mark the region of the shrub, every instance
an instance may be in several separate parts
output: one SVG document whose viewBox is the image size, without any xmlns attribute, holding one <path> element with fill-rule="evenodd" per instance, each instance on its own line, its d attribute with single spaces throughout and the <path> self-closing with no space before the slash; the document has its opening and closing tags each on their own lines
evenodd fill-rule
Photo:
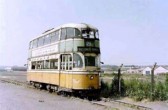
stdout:
<svg viewBox="0 0 168 110">
<path fill-rule="evenodd" d="M 162 82 L 158 82 L 155 86 L 154 93 L 154 100 L 158 100 L 162 101 L 167 99 L 167 95 L 165 89 L 166 91 L 166 89 Z"/>
<path fill-rule="evenodd" d="M 130 97 L 137 101 L 140 101 L 144 99 L 149 97 L 150 95 L 150 88 L 149 90 L 150 86 L 150 83 L 149 82 L 135 79 L 130 79 L 132 80 L 127 80 L 125 84 L 126 84 L 126 96 Z"/>
<path fill-rule="evenodd" d="M 122 93 L 119 93 L 119 89 L 118 91 L 119 85 L 118 77 L 116 74 L 112 80 L 111 87 L 110 88 L 111 90 L 110 91 L 112 96 L 124 96 L 125 94 L 125 86 L 124 81 L 121 77 L 120 83 L 121 85 L 120 88 L 121 86 L 121 91 L 120 92 Z"/>
<path fill-rule="evenodd" d="M 161 101 L 168 100 L 168 75 L 166 75 L 166 78 L 164 82 L 159 82 L 154 84 L 154 91 L 152 94 L 151 87 L 151 82 L 137 79 L 136 78 L 132 78 L 124 81 L 125 80 L 121 79 L 121 94 L 119 94 L 118 89 L 118 77 L 116 74 L 113 79 L 111 84 L 110 85 L 107 83 L 103 82 L 103 80 L 101 80 L 101 96 L 106 98 L 112 96 L 114 97 L 119 96 L 127 96 L 134 99 L 134 100 L 139 101 L 143 100 L 144 99 L 151 99 L 152 101 L 157 100 Z M 153 97 L 150 96 L 152 95 Z"/>
<path fill-rule="evenodd" d="M 101 96 L 106 98 L 109 97 L 110 93 L 110 91 L 109 86 L 107 82 L 105 83 L 102 79 L 101 81 L 101 93 L 100 94 Z"/>
</svg>

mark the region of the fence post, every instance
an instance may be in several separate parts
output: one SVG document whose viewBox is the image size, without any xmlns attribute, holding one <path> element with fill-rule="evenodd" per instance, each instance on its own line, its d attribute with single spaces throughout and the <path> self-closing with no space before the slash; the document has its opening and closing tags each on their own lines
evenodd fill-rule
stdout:
<svg viewBox="0 0 168 110">
<path fill-rule="evenodd" d="M 153 94 L 154 96 L 154 82 L 155 84 L 154 79 L 154 71 L 157 64 L 158 63 L 155 63 L 151 71 L 151 98 L 152 102 L 154 99 Z"/>
<path fill-rule="evenodd" d="M 121 79 L 120 81 L 121 77 L 120 79 L 121 75 L 121 69 L 123 65 L 124 64 L 121 64 L 118 70 L 118 92 L 121 96 Z"/>
</svg>

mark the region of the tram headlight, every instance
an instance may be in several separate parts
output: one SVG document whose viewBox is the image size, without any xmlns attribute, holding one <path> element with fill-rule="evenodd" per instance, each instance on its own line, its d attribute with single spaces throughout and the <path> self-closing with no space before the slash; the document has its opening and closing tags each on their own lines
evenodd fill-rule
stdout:
<svg viewBox="0 0 168 110">
<path fill-rule="evenodd" d="M 94 78 L 95 77 L 91 75 L 90 78 L 90 80 L 93 80 Z"/>
</svg>

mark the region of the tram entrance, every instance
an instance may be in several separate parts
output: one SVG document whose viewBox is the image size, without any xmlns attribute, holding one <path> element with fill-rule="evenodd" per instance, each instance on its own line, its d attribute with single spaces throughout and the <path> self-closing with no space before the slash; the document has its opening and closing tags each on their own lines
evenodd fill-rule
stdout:
<svg viewBox="0 0 168 110">
<path fill-rule="evenodd" d="M 61 70 L 60 74 L 61 78 L 60 81 L 61 79 L 62 86 L 66 87 L 71 88 L 72 84 L 72 72 L 69 71 L 72 70 L 72 64 L 73 66 L 72 60 L 72 56 L 69 54 L 63 54 L 62 56 L 61 54 L 60 70 Z"/>
</svg>

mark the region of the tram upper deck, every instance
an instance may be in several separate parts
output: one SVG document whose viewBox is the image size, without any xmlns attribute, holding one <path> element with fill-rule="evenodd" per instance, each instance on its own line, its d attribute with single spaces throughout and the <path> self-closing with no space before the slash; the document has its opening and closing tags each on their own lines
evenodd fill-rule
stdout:
<svg viewBox="0 0 168 110">
<path fill-rule="evenodd" d="M 98 29 L 92 26 L 87 24 L 82 23 L 80 24 L 65 24 L 56 28 L 52 28 L 52 29 L 46 31 L 36 38 L 29 42 L 29 56 L 28 60 L 32 63 L 34 61 L 47 60 L 58 59 L 61 57 L 65 58 L 64 57 L 66 53 L 74 57 L 71 59 L 75 60 L 76 57 L 78 59 L 76 63 L 79 61 L 80 61 L 78 57 L 82 57 L 81 58 L 81 62 L 83 62 L 85 66 L 99 66 L 100 58 L 100 49 Z M 65 54 L 63 56 L 61 56 L 61 54 Z M 60 62 L 62 61 L 57 61 Z"/>
</svg>

